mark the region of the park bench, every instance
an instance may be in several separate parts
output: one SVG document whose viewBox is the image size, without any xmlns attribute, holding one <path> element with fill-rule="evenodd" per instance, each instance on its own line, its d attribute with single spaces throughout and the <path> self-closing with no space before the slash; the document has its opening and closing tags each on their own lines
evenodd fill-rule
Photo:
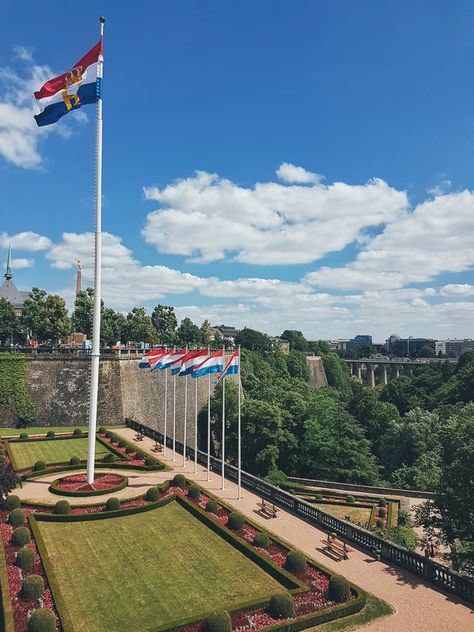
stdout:
<svg viewBox="0 0 474 632">
<path fill-rule="evenodd" d="M 144 439 L 144 435 L 142 433 L 138 432 L 137 433 L 135 437 L 136 440 L 138 441 L 142 441 Z"/>
<path fill-rule="evenodd" d="M 322 541 L 326 550 L 336 555 L 344 560 L 349 559 L 349 552 L 353 550 L 349 548 L 346 543 L 336 538 L 335 534 L 328 534 L 327 539 Z"/>
<path fill-rule="evenodd" d="M 260 503 L 259 506 L 259 510 L 262 515 L 265 515 L 271 518 L 276 518 L 277 516 L 277 509 L 274 503 L 271 504 L 266 502 L 264 498 L 262 498 Z"/>
<path fill-rule="evenodd" d="M 155 441 L 155 444 L 153 448 L 152 447 L 152 451 L 160 453 L 163 452 L 163 445 L 157 441 Z"/>
</svg>

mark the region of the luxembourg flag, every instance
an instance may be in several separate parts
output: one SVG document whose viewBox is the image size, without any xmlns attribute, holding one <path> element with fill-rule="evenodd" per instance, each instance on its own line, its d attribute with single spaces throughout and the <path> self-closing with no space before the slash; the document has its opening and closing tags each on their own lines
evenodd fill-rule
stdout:
<svg viewBox="0 0 474 632">
<path fill-rule="evenodd" d="M 232 355 L 227 364 L 222 372 L 218 377 L 218 378 L 214 383 L 216 384 L 222 380 L 229 375 L 234 375 L 239 373 L 240 363 L 240 349 L 237 349 Z"/>
<path fill-rule="evenodd" d="M 202 349 L 189 352 L 183 359 L 181 365 L 178 375 L 180 376 L 184 376 L 192 374 L 194 368 L 198 365 L 207 357 L 208 353 L 208 349 Z"/>
<path fill-rule="evenodd" d="M 79 108 L 83 105 L 96 103 L 101 97 L 101 87 L 102 79 L 98 72 L 99 63 L 102 59 L 102 39 L 80 60 L 67 72 L 46 82 L 40 90 L 34 93 L 41 113 L 34 117 L 38 126 L 43 126 L 55 123 L 63 116 L 71 111 Z"/>
<path fill-rule="evenodd" d="M 162 357 L 157 364 L 155 368 L 157 368 L 161 370 L 165 370 L 171 367 L 173 363 L 177 361 L 185 355 L 188 351 L 184 348 L 180 350 L 171 351 L 162 356 Z"/>
<path fill-rule="evenodd" d="M 196 378 L 207 375 L 222 372 L 223 368 L 223 363 L 224 359 L 223 354 L 223 350 L 221 349 L 210 355 L 199 364 L 195 367 L 191 374 L 193 378 Z"/>
<path fill-rule="evenodd" d="M 157 349 L 153 349 L 148 352 L 144 355 L 139 363 L 139 368 L 153 368 L 159 360 L 166 352 L 166 347 Z"/>
</svg>

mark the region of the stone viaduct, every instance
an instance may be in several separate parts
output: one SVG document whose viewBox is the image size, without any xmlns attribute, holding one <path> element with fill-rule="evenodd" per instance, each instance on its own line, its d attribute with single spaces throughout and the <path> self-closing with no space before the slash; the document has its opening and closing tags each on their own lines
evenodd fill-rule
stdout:
<svg viewBox="0 0 474 632">
<path fill-rule="evenodd" d="M 351 375 L 362 381 L 364 371 L 366 385 L 370 388 L 374 388 L 378 384 L 387 385 L 389 377 L 396 380 L 401 374 L 412 375 L 414 367 L 419 367 L 434 362 L 436 363 L 449 361 L 456 364 L 457 360 L 450 359 L 426 358 L 414 360 L 405 358 L 362 358 L 357 360 L 345 359 Z M 378 372 L 378 381 L 376 378 Z"/>
</svg>

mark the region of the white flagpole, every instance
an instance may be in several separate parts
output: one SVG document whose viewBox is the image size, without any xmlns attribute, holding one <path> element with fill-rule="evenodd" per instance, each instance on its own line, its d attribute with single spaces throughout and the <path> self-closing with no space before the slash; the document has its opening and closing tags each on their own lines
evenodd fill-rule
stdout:
<svg viewBox="0 0 474 632">
<path fill-rule="evenodd" d="M 99 378 L 100 348 L 101 289 L 101 216 L 102 194 L 102 134 L 103 128 L 101 87 L 103 74 L 103 58 L 102 54 L 98 57 L 97 72 L 97 82 L 99 86 L 97 102 L 96 137 L 96 182 L 95 227 L 95 248 L 94 281 L 93 328 L 91 358 L 91 375 L 89 413 L 88 450 L 87 467 L 87 480 L 90 485 L 94 482 L 95 448 L 97 415 L 98 388 Z M 101 42 L 103 37 L 105 19 L 100 17 L 100 30 Z"/>
<path fill-rule="evenodd" d="M 198 377 L 194 380 L 195 382 L 195 416 L 194 439 L 194 474 L 197 474 L 198 462 L 197 458 L 198 450 L 198 391 Z"/>
<path fill-rule="evenodd" d="M 176 373 L 173 377 L 173 434 L 172 438 L 173 452 L 173 461 L 176 461 Z M 173 347 L 173 351 L 177 350 L 176 349 L 175 344 Z"/>
<path fill-rule="evenodd" d="M 207 436 L 207 481 L 211 481 L 210 474 L 210 447 L 211 439 L 210 435 L 211 419 L 210 404 L 211 406 L 211 376 L 212 375 L 208 374 L 208 413 Z"/>
<path fill-rule="evenodd" d="M 222 380 L 222 429 L 221 452 L 221 490 L 225 490 L 225 376 Z M 223 346 L 223 367 L 225 363 L 225 356 L 224 354 L 225 350 Z"/>
<path fill-rule="evenodd" d="M 165 386 L 164 409 L 164 428 L 163 451 L 163 458 L 166 454 L 167 434 L 167 420 L 168 398 L 168 372 L 166 369 L 165 374 Z"/>
<path fill-rule="evenodd" d="M 238 487 L 238 493 L 237 498 L 239 501 L 242 497 L 241 492 L 241 351 L 239 346 L 239 359 L 238 382 L 238 479 L 237 483 Z"/>
<path fill-rule="evenodd" d="M 186 467 L 186 442 L 187 436 L 186 438 L 187 432 L 187 412 L 188 390 L 188 374 L 185 377 L 185 387 L 184 410 L 184 418 L 183 441 L 183 461 L 182 468 Z"/>
</svg>

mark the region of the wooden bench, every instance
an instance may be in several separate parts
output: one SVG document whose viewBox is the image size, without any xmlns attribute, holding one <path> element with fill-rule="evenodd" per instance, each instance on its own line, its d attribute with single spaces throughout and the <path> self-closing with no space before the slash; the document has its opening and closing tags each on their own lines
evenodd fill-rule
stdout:
<svg viewBox="0 0 474 632">
<path fill-rule="evenodd" d="M 163 452 L 163 445 L 157 441 L 155 441 L 155 444 L 153 448 L 152 447 L 152 451 L 159 453 Z"/>
<path fill-rule="evenodd" d="M 259 503 L 260 510 L 260 514 L 261 513 L 270 517 L 271 518 L 276 518 L 277 516 L 277 510 L 274 503 L 271 505 L 265 501 L 262 497 L 260 505 Z"/>
<path fill-rule="evenodd" d="M 349 559 L 349 552 L 353 550 L 349 548 L 346 543 L 337 539 L 333 534 L 332 536 L 328 534 L 327 539 L 323 540 L 322 541 L 326 550 L 336 555 L 344 560 Z"/>
<path fill-rule="evenodd" d="M 144 439 L 144 435 L 141 433 L 137 432 L 135 439 L 138 441 L 142 441 Z"/>
</svg>

